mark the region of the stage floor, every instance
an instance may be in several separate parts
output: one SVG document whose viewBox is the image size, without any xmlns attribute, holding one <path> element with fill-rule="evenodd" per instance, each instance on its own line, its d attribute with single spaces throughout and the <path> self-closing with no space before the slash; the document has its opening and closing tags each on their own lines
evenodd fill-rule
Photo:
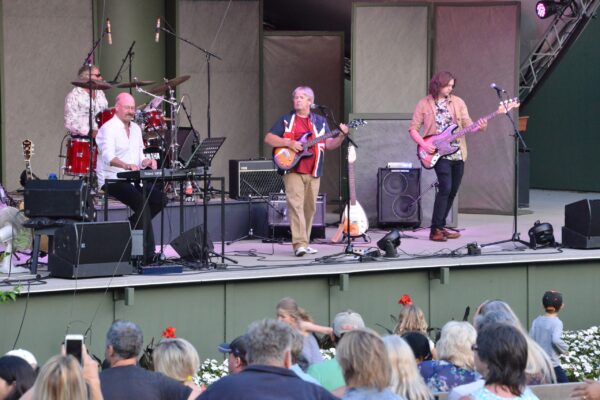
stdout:
<svg viewBox="0 0 600 400">
<path fill-rule="evenodd" d="M 133 275 L 110 278 L 93 278 L 72 280 L 49 277 L 46 265 L 41 263 L 38 272 L 42 280 L 29 286 L 31 293 L 104 289 L 108 287 L 125 287 L 188 284 L 196 283 L 318 275 L 412 269 L 521 263 L 542 263 L 600 259 L 600 250 L 583 250 L 546 248 L 533 250 L 520 244 L 508 243 L 483 247 L 481 256 L 467 256 L 466 245 L 475 242 L 481 245 L 511 238 L 513 230 L 513 216 L 460 213 L 458 221 L 462 237 L 442 243 L 428 241 L 429 229 L 404 230 L 398 258 L 363 259 L 349 255 L 323 259 L 323 257 L 344 252 L 346 244 L 334 244 L 327 241 L 335 233 L 336 225 L 326 229 L 326 240 L 318 240 L 310 246 L 319 250 L 319 254 L 295 258 L 290 243 L 264 243 L 259 240 L 246 240 L 224 246 L 224 254 L 239 264 L 227 261 L 218 268 L 206 269 L 185 268 L 183 273 L 159 275 Z M 530 190 L 530 208 L 520 211 L 518 218 L 518 230 L 523 240 L 528 241 L 528 231 L 537 220 L 552 224 L 556 241 L 561 242 L 561 228 L 564 223 L 564 205 L 583 199 L 600 199 L 600 193 L 586 193 L 538 190 Z M 354 241 L 354 250 L 363 251 L 376 248 L 376 242 L 390 230 L 369 230 L 370 242 L 366 243 L 361 238 Z M 2 290 L 19 283 L 25 288 L 24 283 L 34 277 L 26 273 L 12 275 L 0 274 L 5 286 Z M 177 255 L 173 249 L 166 245 L 164 251 L 169 263 L 179 263 L 176 259 Z M 328 222 L 336 222 L 337 215 L 328 213 Z M 221 242 L 215 242 L 215 251 L 221 252 Z M 213 261 L 220 263 L 222 259 L 214 257 Z M 20 263 L 25 261 L 22 257 Z"/>
</svg>

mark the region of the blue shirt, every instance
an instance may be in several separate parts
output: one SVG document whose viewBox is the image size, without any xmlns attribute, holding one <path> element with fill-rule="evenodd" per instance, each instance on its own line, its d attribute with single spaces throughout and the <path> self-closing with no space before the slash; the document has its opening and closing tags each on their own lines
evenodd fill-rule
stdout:
<svg viewBox="0 0 600 400">
<path fill-rule="evenodd" d="M 404 400 L 397 395 L 387 388 L 381 391 L 373 388 L 368 388 L 361 387 L 357 388 L 349 388 L 346 392 L 342 399 L 343 400 Z"/>
<path fill-rule="evenodd" d="M 418 367 L 420 372 L 429 389 L 433 392 L 448 392 L 454 387 L 472 382 L 480 378 L 479 374 L 473 370 L 469 370 L 461 368 L 444 360 L 430 360 L 419 363 Z"/>
</svg>

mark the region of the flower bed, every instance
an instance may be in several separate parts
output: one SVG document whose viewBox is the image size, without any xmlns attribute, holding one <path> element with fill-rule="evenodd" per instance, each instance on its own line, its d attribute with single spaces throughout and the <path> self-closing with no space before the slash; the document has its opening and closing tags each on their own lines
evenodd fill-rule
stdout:
<svg viewBox="0 0 600 400">
<path fill-rule="evenodd" d="M 568 353 L 560 356 L 560 362 L 570 381 L 582 381 L 585 379 L 598 379 L 600 376 L 600 329 L 597 325 L 588 329 L 575 331 L 563 331 L 563 340 L 568 344 L 569 348 Z"/>
</svg>

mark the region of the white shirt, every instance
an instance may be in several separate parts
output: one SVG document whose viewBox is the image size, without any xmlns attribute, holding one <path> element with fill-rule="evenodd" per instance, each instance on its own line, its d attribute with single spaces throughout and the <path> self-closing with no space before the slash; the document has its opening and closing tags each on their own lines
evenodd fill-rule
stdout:
<svg viewBox="0 0 600 400">
<path fill-rule="evenodd" d="M 142 133 L 140 127 L 132 121 L 129 126 L 130 133 L 128 138 L 124 123 L 115 115 L 112 119 L 102 125 L 96 137 L 96 141 L 99 155 L 96 170 L 99 188 L 103 186 L 106 179 L 117 179 L 116 173 L 125 171 L 125 169 L 110 165 L 110 161 L 116 157 L 125 163 L 130 164 L 134 164 L 141 167 L 144 156 L 143 149 L 144 149 Z"/>
<path fill-rule="evenodd" d="M 90 97 L 88 92 L 82 88 L 76 87 L 69 92 L 65 99 L 64 114 L 64 122 L 66 130 L 75 135 L 87 136 L 89 132 L 89 101 Z M 94 130 L 99 129 L 95 120 L 95 116 L 109 106 L 104 92 L 98 90 L 93 92 L 97 95 L 92 100 L 92 126 Z"/>
</svg>

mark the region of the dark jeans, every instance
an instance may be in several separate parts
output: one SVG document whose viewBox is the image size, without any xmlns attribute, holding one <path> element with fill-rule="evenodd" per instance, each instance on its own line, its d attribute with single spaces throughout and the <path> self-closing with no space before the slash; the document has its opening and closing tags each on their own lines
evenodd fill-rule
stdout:
<svg viewBox="0 0 600 400">
<path fill-rule="evenodd" d="M 166 197 L 158 185 L 153 186 L 151 182 L 147 184 L 151 186 L 147 188 L 148 201 L 144 208 L 144 199 L 142 186 L 138 185 L 133 185 L 127 182 L 116 182 L 108 184 L 108 194 L 114 197 L 132 209 L 133 213 L 129 219 L 132 230 L 143 229 L 144 225 L 144 221 L 146 221 L 147 230 L 145 231 L 144 254 L 147 256 L 153 255 L 155 251 L 155 241 L 151 222 L 152 218 L 158 214 L 166 204 Z M 106 191 L 106 185 L 103 186 L 105 193 Z"/>
<path fill-rule="evenodd" d="M 557 383 L 568 383 L 569 381 L 567 376 L 561 366 L 555 366 L 554 369 L 557 381 Z"/>
<path fill-rule="evenodd" d="M 450 211 L 460 185 L 464 171 L 464 161 L 453 161 L 441 158 L 434 167 L 438 181 L 438 191 L 435 198 L 431 225 L 431 229 L 439 229 L 446 227 L 446 218 Z"/>
</svg>

